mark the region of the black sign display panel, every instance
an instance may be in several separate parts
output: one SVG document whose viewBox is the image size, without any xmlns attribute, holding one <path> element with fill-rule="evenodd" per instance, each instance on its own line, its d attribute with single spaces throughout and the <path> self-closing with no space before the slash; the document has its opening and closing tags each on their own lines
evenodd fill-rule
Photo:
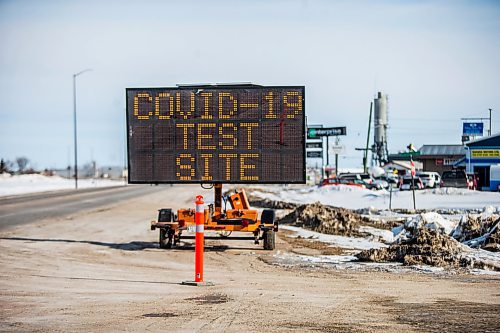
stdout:
<svg viewBox="0 0 500 333">
<path fill-rule="evenodd" d="M 305 183 L 305 89 L 301 86 L 210 86 L 167 88 L 126 88 L 128 161 L 129 183 Z"/>
<path fill-rule="evenodd" d="M 312 148 L 310 149 L 315 148 L 321 148 L 323 147 L 322 142 L 306 142 L 306 147 L 307 149 Z"/>
<path fill-rule="evenodd" d="M 307 158 L 322 158 L 323 154 L 322 156 L 322 151 L 307 151 Z"/>
</svg>

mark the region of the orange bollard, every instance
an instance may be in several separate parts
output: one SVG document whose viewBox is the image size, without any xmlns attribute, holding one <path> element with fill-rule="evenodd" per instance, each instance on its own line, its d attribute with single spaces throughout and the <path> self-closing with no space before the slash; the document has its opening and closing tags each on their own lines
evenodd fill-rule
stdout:
<svg viewBox="0 0 500 333">
<path fill-rule="evenodd" d="M 204 217 L 203 196 L 199 195 L 196 198 L 196 206 L 195 221 L 196 225 L 195 248 L 195 282 L 203 282 L 203 267 L 204 245 Z"/>
<path fill-rule="evenodd" d="M 204 245 L 204 206 L 203 196 L 197 195 L 195 203 L 196 203 L 195 220 L 196 227 L 195 244 L 195 277 L 194 281 L 183 281 L 182 285 L 201 286 L 211 286 L 215 285 L 211 282 L 207 282 L 203 281 L 203 267 Z"/>
</svg>

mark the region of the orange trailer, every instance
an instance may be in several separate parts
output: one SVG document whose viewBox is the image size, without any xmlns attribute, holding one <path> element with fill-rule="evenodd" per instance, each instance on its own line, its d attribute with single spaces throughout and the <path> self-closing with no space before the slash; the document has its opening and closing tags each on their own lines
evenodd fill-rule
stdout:
<svg viewBox="0 0 500 333">
<path fill-rule="evenodd" d="M 214 204 L 210 204 L 204 212 L 204 229 L 210 231 L 218 231 L 222 237 L 228 237 L 234 231 L 253 233 L 253 237 L 234 237 L 230 239 L 253 239 L 256 245 L 263 240 L 263 248 L 267 250 L 273 250 L 275 247 L 275 234 L 278 230 L 278 225 L 275 219 L 275 214 L 274 210 L 264 209 L 259 218 L 257 210 L 251 209 L 244 189 L 237 190 L 234 194 L 226 196 L 222 196 L 222 184 L 214 184 L 215 199 Z M 195 209 L 179 209 L 175 215 L 170 208 L 164 208 L 159 210 L 158 221 L 151 221 L 151 230 L 159 229 L 159 244 L 161 248 L 170 248 L 176 245 L 180 242 L 183 231 L 192 231 L 195 227 Z M 223 200 L 226 204 L 222 207 Z M 231 206 L 227 210 L 227 204 Z"/>
</svg>

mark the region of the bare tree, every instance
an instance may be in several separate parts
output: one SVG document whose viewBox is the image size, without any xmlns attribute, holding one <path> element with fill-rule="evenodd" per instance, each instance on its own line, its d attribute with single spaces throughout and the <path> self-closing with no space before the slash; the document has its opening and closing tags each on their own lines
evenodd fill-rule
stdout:
<svg viewBox="0 0 500 333">
<path fill-rule="evenodd" d="M 29 159 L 25 157 L 19 157 L 15 159 L 18 167 L 18 171 L 19 173 L 23 173 L 26 169 L 29 163 Z"/>
</svg>

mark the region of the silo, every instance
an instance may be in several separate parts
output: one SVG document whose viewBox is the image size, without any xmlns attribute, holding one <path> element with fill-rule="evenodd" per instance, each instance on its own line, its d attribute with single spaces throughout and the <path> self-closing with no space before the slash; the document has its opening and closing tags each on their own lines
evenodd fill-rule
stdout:
<svg viewBox="0 0 500 333">
<path fill-rule="evenodd" d="M 387 141 L 388 113 L 388 100 L 387 95 L 378 92 L 377 97 L 374 101 L 374 136 L 373 157 L 378 163 L 380 165 L 387 161 L 388 154 Z"/>
<path fill-rule="evenodd" d="M 374 142 L 379 144 L 386 143 L 387 140 L 386 131 L 388 123 L 387 108 L 387 96 L 378 91 L 378 95 L 374 102 Z"/>
</svg>

